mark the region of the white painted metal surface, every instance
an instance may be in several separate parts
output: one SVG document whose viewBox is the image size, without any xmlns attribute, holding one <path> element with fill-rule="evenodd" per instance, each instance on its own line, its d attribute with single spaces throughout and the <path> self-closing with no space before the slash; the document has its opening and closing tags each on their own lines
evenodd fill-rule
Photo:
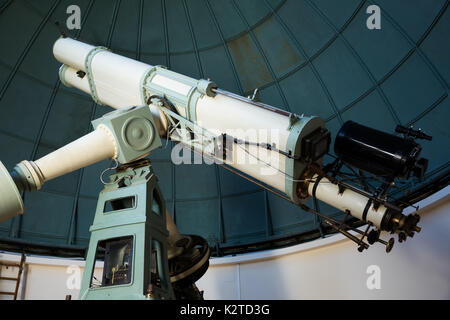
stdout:
<svg viewBox="0 0 450 320">
<path fill-rule="evenodd" d="M 117 157 L 117 150 L 116 143 L 112 134 L 107 127 L 103 125 L 99 125 L 97 129 L 88 134 L 33 162 L 38 167 L 39 173 L 43 179 L 42 183 L 68 173 L 95 163 L 109 158 L 113 158 Z"/>
<path fill-rule="evenodd" d="M 223 95 L 217 95 L 213 97 L 204 96 L 197 102 L 196 116 L 197 124 L 211 132 L 218 134 L 225 133 L 229 136 L 246 141 L 270 144 L 281 150 L 286 150 L 287 141 L 290 133 L 288 129 L 290 118 Z M 277 152 L 267 150 L 258 146 L 233 144 L 233 151 L 226 163 L 235 168 L 285 193 L 285 170 L 286 157 Z"/>
<path fill-rule="evenodd" d="M 316 198 L 330 205 L 343 211 L 349 210 L 351 215 L 361 220 L 366 205 L 369 199 L 366 197 L 349 189 L 345 189 L 343 193 L 339 193 L 339 186 L 330 182 L 326 177 L 323 177 L 318 184 L 316 191 Z M 366 220 L 373 223 L 376 227 L 380 228 L 382 219 L 387 209 L 384 205 L 380 205 L 376 211 L 372 203 L 368 210 Z M 308 187 L 309 196 L 313 194 L 314 183 L 312 181 Z M 316 174 L 311 180 L 314 181 L 319 177 Z"/>
<path fill-rule="evenodd" d="M 249 142 L 270 144 L 281 150 L 286 151 L 288 138 L 291 132 L 288 128 L 290 124 L 288 117 L 223 95 L 218 95 L 211 97 L 204 95 L 197 102 L 195 123 L 201 127 L 218 135 L 226 133 L 230 136 Z M 92 76 L 99 101 L 117 109 L 134 105 L 142 105 L 142 81 L 152 66 L 113 53 L 109 51 L 100 51 L 94 55 L 91 61 Z M 286 192 L 286 157 L 280 153 L 256 146 L 234 145 L 225 162 L 235 168 L 273 187 L 282 192 Z M 86 72 L 85 62 L 94 47 L 69 38 L 61 38 L 55 43 L 54 54 L 57 60 L 69 66 L 62 75 L 64 82 L 87 93 L 92 94 L 88 81 L 87 75 L 81 79 L 77 74 L 78 69 Z M 192 88 L 182 82 L 158 74 L 152 77 L 151 82 L 171 91 L 186 96 Z M 152 110 L 160 133 L 167 131 L 167 122 L 157 110 L 158 106 L 153 106 Z"/>
<path fill-rule="evenodd" d="M 20 194 L 15 184 L 8 171 L 0 160 L 0 192 L 2 199 L 0 202 L 0 222 L 6 221 L 17 214 L 23 214 L 24 210 L 23 202 Z"/>
<path fill-rule="evenodd" d="M 141 93 L 141 80 L 151 67 L 147 64 L 121 56 L 105 50 L 95 54 L 90 62 L 92 75 L 95 85 L 97 96 L 100 102 L 116 109 L 137 105 L 138 106 L 143 104 Z M 89 94 L 92 94 L 88 80 L 88 74 L 81 78 L 77 75 L 77 71 L 87 72 L 86 65 L 90 52 L 96 48 L 96 47 L 68 38 L 60 38 L 55 43 L 53 50 L 54 55 L 57 60 L 69 67 L 63 74 L 63 81 L 69 85 Z"/>
</svg>

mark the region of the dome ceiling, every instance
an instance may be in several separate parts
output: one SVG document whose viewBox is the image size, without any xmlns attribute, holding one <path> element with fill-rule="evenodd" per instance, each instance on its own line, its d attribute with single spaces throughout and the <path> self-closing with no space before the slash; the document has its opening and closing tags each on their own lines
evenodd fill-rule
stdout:
<svg viewBox="0 0 450 320">
<path fill-rule="evenodd" d="M 55 21 L 65 24 L 67 7 L 75 3 L 81 10 L 81 29 L 68 31 L 68 35 L 88 43 L 110 47 L 115 52 L 152 65 L 164 65 L 177 72 L 196 78 L 211 78 L 223 89 L 246 96 L 258 88 L 260 101 L 299 114 L 318 115 L 324 119 L 333 137 L 345 120 L 352 120 L 391 133 L 397 124 L 421 128 L 434 139 L 423 143 L 423 156 L 430 160 L 428 173 L 422 181 L 412 181 L 394 196 L 401 196 L 407 190 L 427 183 L 437 176 L 448 171 L 450 152 L 448 84 L 450 80 L 449 44 L 450 18 L 447 1 L 401 1 L 251 0 L 238 1 L 200 0 L 39 0 L 0 0 L 0 119 L 0 159 L 9 170 L 22 159 L 36 159 L 91 131 L 90 121 L 112 110 L 108 107 L 96 105 L 89 96 L 61 84 L 58 77 L 59 63 L 53 58 L 52 47 L 59 34 Z M 319 222 L 315 217 L 245 180 L 215 165 L 174 165 L 170 160 L 170 143 L 167 148 L 158 150 L 150 156 L 170 211 L 182 233 L 198 234 L 206 238 L 211 246 L 223 250 L 229 247 L 248 247 L 253 244 L 319 230 Z M 0 224 L 0 241 L 57 248 L 58 254 L 87 246 L 98 193 L 102 188 L 99 175 L 110 163 L 106 161 L 48 182 L 40 191 L 24 195 L 25 215 Z M 381 9 L 381 30 L 370 30 L 366 27 L 367 7 L 376 3 Z M 331 216 L 340 214 L 322 204 L 319 208 Z"/>
</svg>

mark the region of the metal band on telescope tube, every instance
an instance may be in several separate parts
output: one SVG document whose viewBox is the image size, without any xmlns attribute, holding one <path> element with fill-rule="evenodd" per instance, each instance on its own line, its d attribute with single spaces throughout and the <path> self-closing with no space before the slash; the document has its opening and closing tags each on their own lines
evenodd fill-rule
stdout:
<svg viewBox="0 0 450 320">
<path fill-rule="evenodd" d="M 67 65 L 63 64 L 59 69 L 59 78 L 62 84 L 68 88 L 73 87 L 65 81 L 65 73 L 66 71 L 69 67 Z"/>
<path fill-rule="evenodd" d="M 110 51 L 108 48 L 104 47 L 96 47 L 90 51 L 86 57 L 85 64 L 86 74 L 88 81 L 91 93 L 91 95 L 94 101 L 99 105 L 103 105 L 100 101 L 97 94 L 95 83 L 93 77 L 91 66 L 91 64 L 92 60 L 97 53 L 104 51 Z"/>
<path fill-rule="evenodd" d="M 371 199 L 369 199 L 365 207 L 363 212 L 362 219 L 365 222 L 367 222 L 367 215 L 370 208 L 372 204 L 373 200 Z"/>
</svg>

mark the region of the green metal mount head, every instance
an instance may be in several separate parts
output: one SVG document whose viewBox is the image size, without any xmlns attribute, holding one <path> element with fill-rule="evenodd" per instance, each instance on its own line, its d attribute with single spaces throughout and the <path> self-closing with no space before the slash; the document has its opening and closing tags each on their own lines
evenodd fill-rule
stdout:
<svg viewBox="0 0 450 320">
<path fill-rule="evenodd" d="M 162 145 L 152 114 L 148 106 L 135 106 L 127 108 L 121 109 L 106 114 L 101 118 L 91 121 L 95 129 L 100 125 L 106 126 L 112 133 L 116 142 L 118 154 L 117 160 L 121 163 L 127 163 L 144 157 L 152 151 Z"/>
</svg>

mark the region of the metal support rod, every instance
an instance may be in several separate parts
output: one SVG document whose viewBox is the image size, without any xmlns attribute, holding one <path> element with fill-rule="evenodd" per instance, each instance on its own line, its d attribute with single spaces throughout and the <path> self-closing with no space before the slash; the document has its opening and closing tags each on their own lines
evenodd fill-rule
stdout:
<svg viewBox="0 0 450 320">
<path fill-rule="evenodd" d="M 289 117 L 291 116 L 291 113 L 259 102 L 246 98 L 218 88 L 217 89 L 213 88 L 214 89 L 210 89 L 215 93 L 223 95 L 243 102 L 251 104 L 257 107 L 262 108 L 266 110 L 271 111 L 284 116 Z"/>
<path fill-rule="evenodd" d="M 318 216 L 323 218 L 325 223 L 348 238 L 353 241 L 357 244 L 365 248 L 365 249 L 369 248 L 369 245 L 360 239 L 346 231 L 347 230 L 342 229 L 341 224 L 335 220 L 320 213 L 300 203 L 299 207 L 306 211 L 314 214 Z M 345 226 L 352 230 L 356 231 L 357 229 L 344 225 Z"/>
<path fill-rule="evenodd" d="M 340 181 L 333 177 L 327 176 L 327 174 L 322 170 L 318 167 L 314 165 L 312 165 L 314 168 L 318 175 L 327 177 L 332 183 L 336 184 L 340 187 L 353 191 L 370 199 L 376 203 L 381 204 L 388 208 L 395 209 L 393 210 L 401 211 L 401 209 L 385 200 L 371 194 L 353 186 L 345 182 Z"/>
<path fill-rule="evenodd" d="M 371 226 L 371 223 L 368 223 L 367 227 L 362 236 L 360 240 L 361 244 L 362 243 L 368 232 Z"/>
<path fill-rule="evenodd" d="M 216 164 L 231 172 L 259 186 L 284 199 L 292 203 L 306 211 L 314 214 L 319 217 L 323 218 L 325 223 L 337 231 L 341 233 L 351 240 L 367 249 L 369 246 L 368 244 L 362 241 L 342 228 L 344 227 L 359 233 L 363 232 L 357 229 L 341 223 L 310 208 L 302 204 L 297 204 L 287 197 L 277 192 L 250 178 L 245 176 L 237 171 L 232 169 L 227 166 L 223 164 L 218 163 Z M 215 159 L 207 155 L 202 154 L 211 160 Z M 201 154 L 198 150 L 192 149 L 195 153 Z M 190 149 L 190 146 L 186 146 L 184 143 L 180 142 L 188 148 Z"/>
</svg>

